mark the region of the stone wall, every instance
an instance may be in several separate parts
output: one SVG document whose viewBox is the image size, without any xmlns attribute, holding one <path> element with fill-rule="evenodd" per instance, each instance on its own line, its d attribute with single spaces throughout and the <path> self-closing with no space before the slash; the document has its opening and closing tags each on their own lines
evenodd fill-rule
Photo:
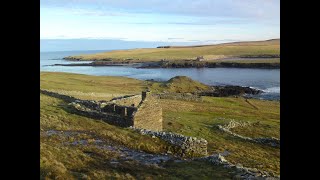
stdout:
<svg viewBox="0 0 320 180">
<path fill-rule="evenodd" d="M 123 127 L 128 127 L 133 126 L 133 121 L 134 114 L 137 110 L 137 107 L 124 106 L 97 101 L 83 100 L 79 99 L 66 95 L 64 95 L 46 90 L 40 89 L 40 93 L 57 98 L 65 100 L 66 102 L 70 102 L 69 106 L 73 107 L 76 112 L 81 115 L 95 119 L 98 119 L 113 125 L 115 125 Z"/>
<path fill-rule="evenodd" d="M 280 148 L 280 139 L 279 139 L 272 137 L 264 137 L 256 138 L 246 137 L 238 134 L 231 131 L 232 128 L 241 127 L 251 126 L 251 123 L 249 122 L 239 122 L 232 120 L 229 123 L 223 126 L 222 125 L 218 125 L 218 127 L 220 130 L 225 132 L 235 137 L 248 141 L 261 144 L 270 146 Z"/>
<path fill-rule="evenodd" d="M 236 170 L 237 174 L 237 175 L 233 177 L 233 179 L 254 180 L 280 180 L 280 176 L 271 172 L 271 173 L 265 172 L 267 171 L 262 171 L 255 168 L 250 168 L 244 167 L 240 164 L 238 164 L 236 165 L 231 163 L 224 158 L 224 156 L 218 153 L 219 154 L 215 154 L 205 157 L 203 157 L 197 160 L 203 160 L 208 161 L 213 164 L 216 165 L 221 165 L 225 167 L 226 168 L 233 168 Z"/>
<path fill-rule="evenodd" d="M 101 112 L 108 113 L 112 113 L 119 114 L 119 115 L 132 117 L 134 116 L 136 111 L 137 111 L 137 107 L 129 106 L 122 106 L 115 104 L 110 104 L 106 105 L 101 108 Z"/>
<path fill-rule="evenodd" d="M 113 99 L 109 102 L 113 102 L 112 103 L 124 106 L 132 106 L 137 107 L 141 101 L 142 99 L 141 95 L 135 95 L 131 96 L 122 98 Z"/>
<path fill-rule="evenodd" d="M 87 107 L 92 109 L 99 110 L 100 108 L 101 103 L 97 101 L 83 100 L 75 98 L 71 96 L 65 95 L 50 91 L 46 90 L 40 89 L 40 93 L 53 97 L 64 100 L 64 101 L 69 102 L 75 102 L 80 103 Z"/>
<path fill-rule="evenodd" d="M 134 129 L 139 132 L 139 133 L 157 137 L 179 148 L 182 157 L 188 156 L 189 157 L 202 156 L 206 156 L 207 154 L 207 144 L 208 144 L 206 140 L 202 138 L 190 137 L 179 134 L 169 132 L 165 132 L 161 131 L 162 132 L 157 131 L 145 130 L 147 129 L 132 128 Z"/>
<path fill-rule="evenodd" d="M 109 123 L 114 125 L 118 125 L 122 127 L 127 127 L 134 126 L 140 128 L 148 129 L 158 131 L 162 131 L 162 109 L 159 103 L 157 98 L 151 95 L 150 92 L 143 92 L 144 100 L 142 100 L 142 95 L 134 95 L 116 98 L 115 98 L 110 101 L 95 101 L 83 100 L 79 99 L 69 96 L 45 90 L 40 90 L 41 93 L 71 102 L 70 105 L 76 109 L 79 114 L 89 117 L 102 120 Z"/>
<path fill-rule="evenodd" d="M 78 99 L 75 98 L 67 95 L 64 95 L 57 93 L 46 90 L 40 89 L 40 93 L 50 96 L 57 98 L 62 99 L 68 102 L 72 102 Z"/>
<path fill-rule="evenodd" d="M 70 96 L 62 95 L 57 93 L 44 90 L 40 90 L 41 93 L 58 98 L 66 100 L 73 109 L 78 114 L 95 119 L 101 120 L 111 124 L 123 127 L 132 127 L 142 134 L 146 134 L 157 137 L 177 147 L 179 155 L 187 157 L 206 156 L 207 154 L 207 142 L 205 139 L 185 136 L 178 134 L 167 132 L 162 132 L 163 127 L 162 124 L 162 109 L 158 100 L 158 96 L 153 96 L 148 92 L 143 94 L 144 99 L 140 101 L 138 105 L 130 106 L 118 105 L 121 104 L 129 104 L 132 102 L 137 103 L 140 96 L 134 96 L 126 97 L 127 99 L 126 103 L 120 99 L 115 99 L 111 101 L 90 101 L 77 99 Z M 119 104 L 115 104 L 115 100 L 119 102 Z"/>
<path fill-rule="evenodd" d="M 134 127 L 140 128 L 153 130 L 156 131 L 162 131 L 163 127 L 162 122 L 162 109 L 159 103 L 157 98 L 148 94 L 147 95 L 140 105 L 138 106 L 138 110 L 135 114 L 134 119 Z"/>
<path fill-rule="evenodd" d="M 91 109 L 84 106 L 83 105 L 76 102 L 73 102 L 68 105 L 72 106 L 77 112 L 77 113 L 83 116 L 90 117 L 88 118 L 98 119 L 113 125 L 116 125 L 122 127 L 128 127 L 133 126 L 133 117 L 131 116 L 125 116 L 121 114 L 117 114 L 113 113 L 103 112 Z M 124 107 L 120 107 L 119 110 L 120 112 L 124 111 Z"/>
<path fill-rule="evenodd" d="M 161 99 L 172 99 L 176 100 L 193 101 L 201 102 L 203 101 L 201 96 L 196 95 L 187 93 L 161 93 L 163 94 L 158 94 L 158 97 Z"/>
</svg>

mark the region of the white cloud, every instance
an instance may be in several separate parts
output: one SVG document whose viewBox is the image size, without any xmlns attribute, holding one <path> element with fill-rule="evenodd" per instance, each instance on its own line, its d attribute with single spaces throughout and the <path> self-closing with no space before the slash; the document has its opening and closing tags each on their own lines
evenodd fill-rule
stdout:
<svg viewBox="0 0 320 180">
<path fill-rule="evenodd" d="M 212 0 L 200 0 L 194 1 L 178 0 L 174 1 L 164 0 L 143 0 L 139 1 L 125 0 L 120 1 L 110 0 L 75 0 L 71 1 L 59 0 L 41 0 L 40 37 L 44 39 L 53 39 L 88 38 L 125 39 L 131 41 L 171 41 L 175 42 L 196 40 L 202 42 L 212 39 L 219 40 L 228 39 L 251 40 L 258 40 L 272 38 L 278 38 L 280 35 L 279 21 L 280 17 L 279 2 L 272 0 L 223 0 L 218 1 Z"/>
</svg>

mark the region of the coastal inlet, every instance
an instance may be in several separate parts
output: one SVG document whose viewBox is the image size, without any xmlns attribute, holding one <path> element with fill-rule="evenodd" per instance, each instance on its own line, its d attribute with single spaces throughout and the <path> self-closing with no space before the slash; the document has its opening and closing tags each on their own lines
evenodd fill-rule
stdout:
<svg viewBox="0 0 320 180">
<path fill-rule="evenodd" d="M 193 79 L 209 85 L 229 85 L 249 87 L 265 91 L 265 92 L 255 96 L 257 98 L 272 100 L 280 100 L 280 69 L 234 68 L 154 68 L 150 69 L 146 68 L 136 68 L 129 66 L 52 66 L 50 65 L 57 64 L 84 63 L 82 62 L 72 62 L 63 60 L 64 57 L 78 54 L 93 53 L 97 51 L 85 51 L 81 52 L 77 51 L 74 52 L 71 51 L 67 52 L 40 52 L 40 71 L 62 72 L 66 72 L 102 76 L 122 76 L 144 80 L 166 81 L 175 76 L 187 76 Z"/>
</svg>

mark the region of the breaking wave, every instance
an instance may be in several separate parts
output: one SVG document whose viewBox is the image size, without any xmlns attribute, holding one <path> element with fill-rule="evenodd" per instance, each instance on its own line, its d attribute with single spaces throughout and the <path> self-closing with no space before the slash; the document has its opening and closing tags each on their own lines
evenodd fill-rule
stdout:
<svg viewBox="0 0 320 180">
<path fill-rule="evenodd" d="M 270 87 L 272 88 L 268 88 L 264 90 L 263 91 L 267 93 L 280 93 L 280 87 Z"/>
</svg>

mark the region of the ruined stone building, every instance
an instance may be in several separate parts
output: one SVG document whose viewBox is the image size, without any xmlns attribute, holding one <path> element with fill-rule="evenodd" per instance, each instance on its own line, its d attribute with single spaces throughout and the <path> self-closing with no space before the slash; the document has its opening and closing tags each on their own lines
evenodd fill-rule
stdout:
<svg viewBox="0 0 320 180">
<path fill-rule="evenodd" d="M 101 104 L 101 112 L 113 114 L 118 114 L 122 117 L 125 124 L 123 124 L 124 127 L 128 127 L 132 126 L 136 128 L 148 129 L 158 131 L 162 131 L 162 109 L 159 103 L 157 98 L 151 95 L 150 91 L 143 91 L 141 95 L 136 95 L 114 99 L 110 101 Z"/>
<path fill-rule="evenodd" d="M 83 100 L 49 91 L 45 90 L 39 90 L 44 94 L 56 97 L 68 101 L 77 113 L 86 116 L 96 119 L 99 119 L 111 124 L 123 127 L 130 127 L 153 130 L 156 131 L 162 131 L 162 109 L 158 101 L 157 97 L 152 96 L 149 91 L 143 91 L 141 95 L 130 95 L 122 97 L 115 98 L 109 101 L 97 101 Z"/>
<path fill-rule="evenodd" d="M 207 155 L 207 141 L 201 138 L 190 137 L 163 131 L 163 126 L 162 109 L 158 100 L 159 96 L 154 96 L 148 91 L 143 91 L 141 95 L 131 95 L 115 98 L 109 101 L 94 101 L 78 99 L 74 97 L 40 89 L 40 92 L 46 95 L 52 96 L 56 98 L 62 99 L 69 103 L 70 106 L 75 113 L 88 117 L 101 120 L 109 124 L 124 127 L 132 127 L 141 133 L 155 136 L 179 148 L 180 150 L 181 156 L 192 156 Z"/>
</svg>

